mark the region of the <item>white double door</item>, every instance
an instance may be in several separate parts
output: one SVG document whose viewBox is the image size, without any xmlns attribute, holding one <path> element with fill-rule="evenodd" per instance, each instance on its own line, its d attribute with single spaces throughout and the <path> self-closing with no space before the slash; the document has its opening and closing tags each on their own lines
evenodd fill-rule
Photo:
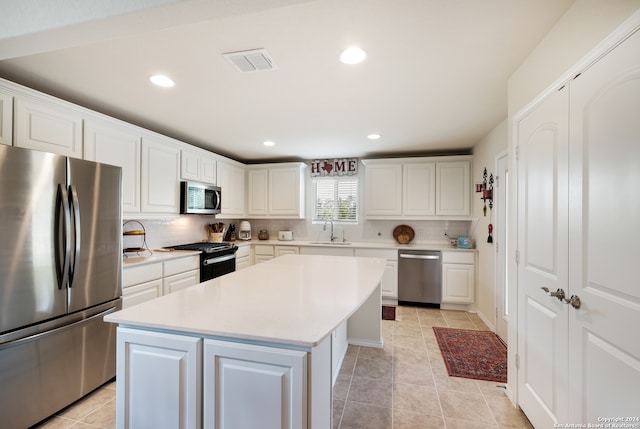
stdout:
<svg viewBox="0 0 640 429">
<path fill-rule="evenodd" d="M 635 418 L 639 417 L 640 395 L 640 296 L 637 243 L 640 239 L 640 66 L 640 31 L 627 40 L 561 89 L 549 96 L 516 126 L 519 150 L 517 195 L 518 287 L 518 402 L 536 428 L 554 427 L 554 423 L 602 423 L 605 418 Z M 545 292 L 542 287 L 553 293 L 562 288 L 565 298 L 561 300 Z"/>
</svg>

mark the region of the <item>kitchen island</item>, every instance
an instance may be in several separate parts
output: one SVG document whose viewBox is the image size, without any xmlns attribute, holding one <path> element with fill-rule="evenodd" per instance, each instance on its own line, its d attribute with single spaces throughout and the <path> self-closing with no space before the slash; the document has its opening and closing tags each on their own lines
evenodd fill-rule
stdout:
<svg viewBox="0 0 640 429">
<path fill-rule="evenodd" d="M 332 386 L 348 341 L 382 347 L 380 282 L 385 268 L 384 259 L 305 255 L 286 255 L 109 315 L 104 320 L 118 324 L 117 379 L 117 427 L 192 428 L 331 428 Z"/>
</svg>

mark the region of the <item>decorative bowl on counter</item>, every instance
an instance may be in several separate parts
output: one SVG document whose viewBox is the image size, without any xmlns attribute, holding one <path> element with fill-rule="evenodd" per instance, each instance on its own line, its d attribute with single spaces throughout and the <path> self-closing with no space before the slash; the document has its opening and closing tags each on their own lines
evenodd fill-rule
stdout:
<svg viewBox="0 0 640 429">
<path fill-rule="evenodd" d="M 393 236 L 396 241 L 401 244 L 406 244 L 413 240 L 415 236 L 415 232 L 410 226 L 406 225 L 400 225 L 395 228 L 393 232 Z"/>
</svg>

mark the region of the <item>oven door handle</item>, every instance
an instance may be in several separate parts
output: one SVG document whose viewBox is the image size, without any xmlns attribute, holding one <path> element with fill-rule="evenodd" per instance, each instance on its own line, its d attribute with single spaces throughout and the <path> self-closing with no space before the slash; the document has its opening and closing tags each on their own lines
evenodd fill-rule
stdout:
<svg viewBox="0 0 640 429">
<path fill-rule="evenodd" d="M 236 254 L 228 254 L 230 255 L 226 255 L 219 257 L 206 259 L 203 261 L 203 265 L 205 266 L 230 260 L 236 258 Z"/>
</svg>

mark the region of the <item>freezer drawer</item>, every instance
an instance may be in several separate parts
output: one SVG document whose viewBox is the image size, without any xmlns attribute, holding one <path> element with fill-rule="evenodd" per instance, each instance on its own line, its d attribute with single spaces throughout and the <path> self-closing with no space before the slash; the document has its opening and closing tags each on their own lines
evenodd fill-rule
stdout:
<svg viewBox="0 0 640 429">
<path fill-rule="evenodd" d="M 26 428 L 46 418 L 97 388 L 115 376 L 115 355 L 116 325 L 102 321 L 104 316 L 121 308 L 121 299 L 105 305 L 96 307 L 87 318 L 27 337 L 0 344 L 0 416 L 4 416 L 1 426 L 8 429 Z"/>
</svg>

